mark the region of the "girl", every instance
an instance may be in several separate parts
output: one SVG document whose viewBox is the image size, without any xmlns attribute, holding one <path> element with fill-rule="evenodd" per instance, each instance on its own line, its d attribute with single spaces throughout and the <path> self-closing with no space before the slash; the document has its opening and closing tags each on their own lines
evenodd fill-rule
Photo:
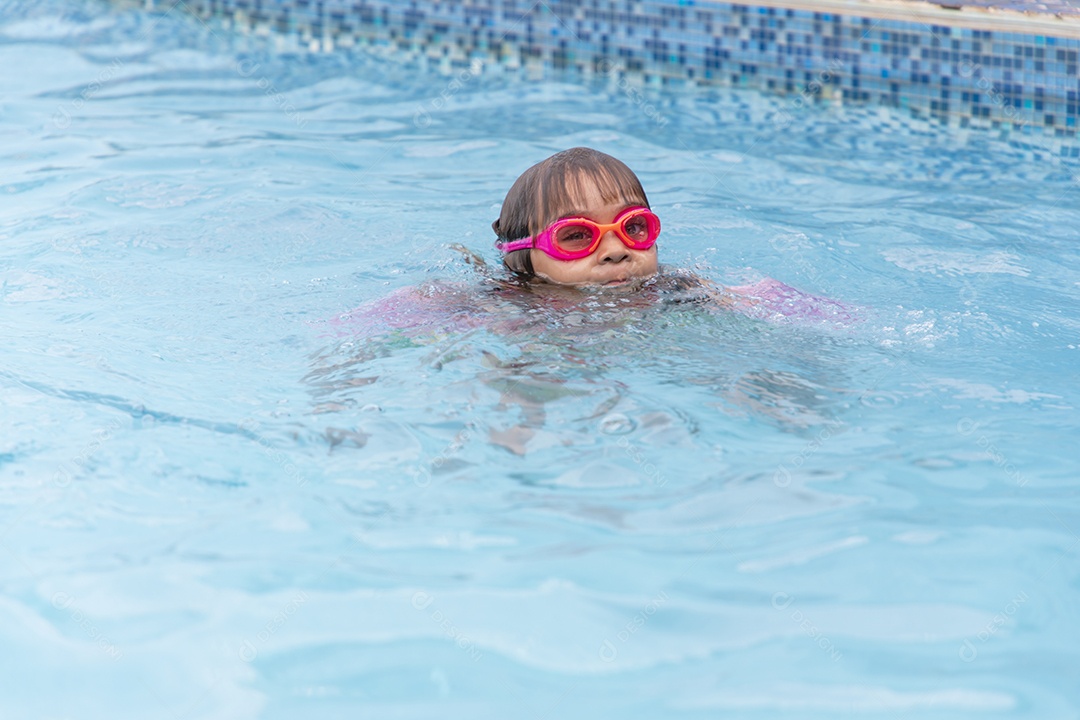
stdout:
<svg viewBox="0 0 1080 720">
<path fill-rule="evenodd" d="M 526 170 L 508 191 L 499 219 L 492 224 L 505 265 L 522 282 L 540 281 L 564 286 L 638 289 L 651 280 L 651 285 L 675 301 L 712 301 L 721 306 L 764 318 L 796 317 L 812 320 L 850 321 L 850 316 L 839 303 L 812 297 L 769 278 L 753 285 L 724 289 L 686 272 L 667 272 L 660 278 L 656 245 L 661 229 L 660 219 L 652 212 L 639 179 L 623 162 L 596 150 L 580 147 L 560 152 Z"/>
</svg>

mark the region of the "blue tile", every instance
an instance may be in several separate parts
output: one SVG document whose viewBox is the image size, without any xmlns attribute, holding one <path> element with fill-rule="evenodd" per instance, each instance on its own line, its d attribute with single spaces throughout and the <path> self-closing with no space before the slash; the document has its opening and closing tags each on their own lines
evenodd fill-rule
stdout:
<svg viewBox="0 0 1080 720">
<path fill-rule="evenodd" d="M 1001 114 L 1004 107 L 1035 108 L 1035 98 L 1048 109 L 1032 121 L 1054 130 L 1076 129 L 1076 101 L 1064 96 L 1079 87 L 1080 39 L 924 24 L 914 19 L 872 19 L 859 16 L 713 2 L 702 5 L 691 0 L 606 0 L 600 4 L 566 0 L 472 0 L 469 4 L 431 0 L 323 0 L 262 0 L 258 3 L 232 0 L 187 0 L 192 11 L 255 15 L 279 30 L 307 37 L 346 34 L 365 42 L 399 47 L 404 52 L 429 53 L 433 50 L 455 58 L 528 59 L 560 72 L 591 72 L 603 59 L 616 59 L 627 72 L 662 81 L 755 87 L 776 92 L 804 93 L 807 83 L 828 74 L 828 84 L 851 101 L 875 98 L 859 81 L 872 79 L 887 102 L 936 115 L 1011 123 Z M 1017 0 L 963 0 L 964 5 L 1003 5 L 1018 7 Z M 1042 0 L 1034 11 L 1049 12 L 1069 0 Z M 998 97 L 999 103 L 980 104 L 979 95 Z M 802 78 L 789 75 L 797 67 Z"/>
</svg>

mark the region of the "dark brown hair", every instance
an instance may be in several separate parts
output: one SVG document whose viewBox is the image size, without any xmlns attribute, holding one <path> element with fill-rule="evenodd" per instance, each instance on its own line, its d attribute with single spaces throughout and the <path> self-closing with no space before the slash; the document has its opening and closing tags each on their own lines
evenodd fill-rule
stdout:
<svg viewBox="0 0 1080 720">
<path fill-rule="evenodd" d="M 586 188 L 591 185 L 596 187 L 605 203 L 622 203 L 650 207 L 639 180 L 630 168 L 614 157 L 590 148 L 576 147 L 558 153 L 528 168 L 510 188 L 503 203 L 499 219 L 491 224 L 500 242 L 535 236 L 556 219 L 581 209 L 579 198 L 586 194 Z M 529 249 L 508 253 L 503 256 L 504 265 L 523 280 L 534 276 Z"/>
</svg>

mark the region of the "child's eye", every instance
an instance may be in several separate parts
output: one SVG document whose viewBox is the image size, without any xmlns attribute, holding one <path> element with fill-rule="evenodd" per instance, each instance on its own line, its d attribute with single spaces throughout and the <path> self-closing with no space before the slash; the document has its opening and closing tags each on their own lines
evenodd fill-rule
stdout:
<svg viewBox="0 0 1080 720">
<path fill-rule="evenodd" d="M 633 219 L 625 223 L 624 230 L 628 236 L 635 239 L 647 237 L 648 231 L 648 223 L 643 219 Z"/>
<path fill-rule="evenodd" d="M 557 235 L 556 239 L 559 245 L 571 250 L 587 247 L 593 241 L 592 233 L 588 228 L 577 226 L 570 226 L 562 229 Z"/>
</svg>

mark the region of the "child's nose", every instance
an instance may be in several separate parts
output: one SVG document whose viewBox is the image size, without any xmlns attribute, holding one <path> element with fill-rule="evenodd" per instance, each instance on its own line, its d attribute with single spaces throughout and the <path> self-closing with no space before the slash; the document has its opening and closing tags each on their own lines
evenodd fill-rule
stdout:
<svg viewBox="0 0 1080 720">
<path fill-rule="evenodd" d="M 599 260 L 603 262 L 615 263 L 623 261 L 629 257 L 628 249 L 614 231 L 609 231 L 601 238 L 601 242 L 598 248 Z"/>
</svg>

